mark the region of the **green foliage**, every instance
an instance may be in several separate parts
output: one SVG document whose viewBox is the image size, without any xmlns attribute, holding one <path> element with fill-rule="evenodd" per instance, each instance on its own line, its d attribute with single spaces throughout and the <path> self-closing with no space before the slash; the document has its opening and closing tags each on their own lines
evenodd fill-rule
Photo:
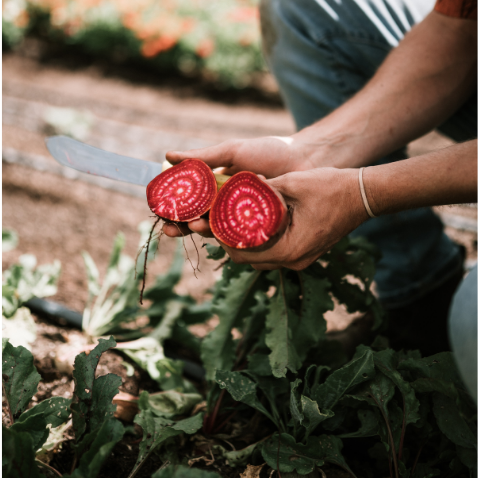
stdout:
<svg viewBox="0 0 478 478">
<path fill-rule="evenodd" d="M 13 347 L 6 339 L 2 339 L 2 384 L 4 395 L 7 399 L 10 411 L 14 421 L 24 411 L 28 403 L 36 392 L 38 384 L 41 378 L 33 364 L 33 356 L 28 350 L 21 346 L 17 347 Z"/>
<path fill-rule="evenodd" d="M 47 264 L 36 267 L 36 257 L 30 254 L 26 254 L 19 257 L 19 263 L 13 265 L 3 273 L 2 288 L 2 313 L 4 317 L 8 318 L 12 317 L 21 305 L 33 297 L 47 297 L 56 294 L 57 290 L 56 284 L 57 284 L 61 270 L 61 265 L 59 261 L 55 260 L 53 264 Z"/>
<path fill-rule="evenodd" d="M 202 394 L 194 393 L 183 393 L 173 390 L 151 394 L 145 391 L 141 393 L 138 404 L 141 410 L 150 410 L 156 417 L 172 418 L 177 416 L 189 414 L 195 406 L 203 400 Z"/>
<path fill-rule="evenodd" d="M 121 439 L 124 433 L 123 425 L 117 420 L 113 418 L 107 418 L 101 423 L 100 427 L 86 436 L 85 438 L 88 442 L 89 448 L 82 456 L 79 462 L 79 467 L 73 471 L 72 475 L 63 475 L 64 477 L 79 478 L 95 478 L 99 473 L 103 464 L 111 453 L 114 447 Z"/>
<path fill-rule="evenodd" d="M 181 465 L 171 465 L 159 470 L 153 474 L 151 478 L 220 478 L 219 473 L 199 469 L 195 469 L 191 468 Z"/>
<path fill-rule="evenodd" d="M 108 285 L 103 294 L 95 267 L 88 265 L 90 292 L 97 297 L 98 309 L 110 315 L 105 327 L 124 332 L 121 324 L 140 314 L 150 317 L 149 334 L 118 347 L 157 381 L 163 392 L 140 395 L 135 423 L 144 430 L 139 455 L 129 478 L 133 478 L 152 452 L 159 453 L 166 464 L 152 476 L 215 476 L 209 473 L 166 463 L 179 463 L 177 452 L 186 437 L 204 429 L 193 440 L 214 443 L 210 451 L 233 466 L 264 462 L 283 473 L 309 474 L 326 463 L 340 467 L 351 476 L 429 477 L 436 476 L 457 477 L 476 472 L 476 406 L 462 384 L 451 352 L 423 358 L 415 351 L 392 351 L 378 338 L 371 347 L 360 345 L 351 361 L 344 361 L 338 344 L 327 340 L 324 314 L 334 308 L 334 299 L 352 312 L 373 310 L 378 328 L 383 314 L 370 289 L 377 252 L 365 241 L 345 239 L 319 261 L 300 273 L 285 269 L 266 273 L 225 260 L 223 250 L 208 245 L 209 257 L 222 261 L 223 273 L 215 288 L 212 304 L 198 304 L 189 296 L 180 296 L 173 290 L 181 277 L 184 261 L 179 245 L 169 271 L 158 278 L 145 294 L 149 307 L 126 314 L 128 298 L 114 314 L 110 313 L 117 301 L 110 293 L 137 298 L 138 281 L 129 274 L 126 286 L 117 291 L 122 245 L 120 238 L 116 240 L 105 281 Z M 98 477 L 101 467 L 125 432 L 123 426 L 113 418 L 115 407 L 111 402 L 121 382 L 115 375 L 94 376 L 101 354 L 117 344 L 110 336 L 88 354 L 79 354 L 75 361 L 75 390 L 72 402 L 56 397 L 25 410 L 40 381 L 29 350 L 3 342 L 3 386 L 13 424 L 4 431 L 3 471 L 6 476 L 41 476 L 35 464 L 35 452 L 43 447 L 52 427 L 61 427 L 72 413 L 78 467 L 66 478 Z M 194 413 L 204 398 L 182 375 L 184 362 L 164 357 L 163 345 L 166 340 L 188 347 L 203 358 L 208 386 L 207 413 Z M 237 412 L 259 425 L 262 435 L 241 450 L 230 450 L 218 443 L 226 425 Z M 212 313 L 219 317 L 219 324 L 201 343 L 187 330 L 187 326 L 208 320 Z M 351 451 L 357 447 L 363 451 L 359 462 Z M 111 307 L 100 308 L 111 299 Z"/>
<path fill-rule="evenodd" d="M 2 228 L 2 252 L 7 252 L 11 250 L 15 249 L 18 243 L 18 236 L 16 232 L 12 230 Z"/>
<path fill-rule="evenodd" d="M 121 383 L 121 378 L 113 374 L 109 374 L 95 378 L 95 373 L 101 354 L 110 348 L 116 346 L 115 340 L 111 336 L 108 340 L 100 339 L 98 344 L 88 355 L 84 352 L 76 356 L 75 360 L 73 376 L 75 384 L 75 388 L 74 397 L 71 406 L 76 443 L 80 444 L 83 436 L 99 428 L 105 419 L 113 416 L 116 406 L 112 404 L 112 399 L 118 392 L 118 388 Z"/>
<path fill-rule="evenodd" d="M 35 462 L 35 452 L 33 446 L 33 438 L 25 431 L 18 432 L 2 427 L 2 476 L 6 478 L 38 478 L 42 477 Z"/>
<path fill-rule="evenodd" d="M 375 315 L 375 329 L 380 326 L 383 313 L 370 288 L 378 255 L 373 247 L 361 239 L 344 239 L 318 262 L 298 273 L 284 269 L 268 273 L 254 271 L 247 266 L 226 263 L 213 300 L 213 307 L 220 319 L 218 327 L 205 339 L 202 348 L 202 357 L 211 378 L 235 400 L 260 412 L 279 431 L 262 444 L 262 455 L 270 467 L 286 472 L 308 473 L 323 463 L 333 463 L 354 475 L 342 452 L 343 441 L 367 437 L 370 441 L 370 454 L 376 462 L 376 470 L 392 468 L 392 477 L 409 476 L 412 471 L 431 475 L 453 461 L 457 474 L 471 464 L 476 452 L 475 409 L 464 391 L 450 353 L 443 353 L 433 359 L 423 358 L 416 352 L 395 352 L 389 349 L 359 346 L 352 360 L 341 367 L 330 353 L 332 344 L 326 340 L 324 314 L 334 307 L 332 297 L 352 312 L 371 310 Z M 210 430 L 215 428 L 210 420 L 217 403 L 218 392 L 211 386 L 207 422 Z M 243 336 L 235 342 L 230 334 L 234 327 Z M 209 255 L 222 259 L 220 251 L 212 248 Z M 439 447 L 439 455 L 433 452 Z"/>
<path fill-rule="evenodd" d="M 100 287 L 99 272 L 92 258 L 85 250 L 82 254 L 87 274 L 88 291 L 89 295 L 87 304 L 83 313 L 83 330 L 89 335 L 95 337 L 107 334 L 115 334 L 123 332 L 121 325 L 130 322 L 136 318 L 136 314 L 139 309 L 138 303 L 139 295 L 138 287 L 143 273 L 136 274 L 134 260 L 122 253 L 125 241 L 123 233 L 119 233 L 116 237 L 114 243 L 105 277 Z M 145 235 L 142 235 L 140 244 L 145 243 Z"/>
<path fill-rule="evenodd" d="M 140 452 L 138 458 L 129 478 L 134 477 L 149 455 L 168 439 L 184 433 L 191 434 L 195 433 L 201 428 L 203 420 L 203 414 L 199 414 L 192 417 L 177 421 L 164 418 L 158 417 L 149 409 L 144 409 L 140 414 L 136 416 L 135 421 L 143 430 L 143 439 L 140 445 Z"/>
</svg>

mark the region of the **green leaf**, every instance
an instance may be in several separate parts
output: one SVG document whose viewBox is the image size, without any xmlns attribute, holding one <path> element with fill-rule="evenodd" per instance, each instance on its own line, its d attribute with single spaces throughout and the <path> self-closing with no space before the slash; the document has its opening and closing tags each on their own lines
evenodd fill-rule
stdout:
<svg viewBox="0 0 478 478">
<path fill-rule="evenodd" d="M 203 423 L 204 413 L 200 413 L 196 415 L 176 422 L 172 426 L 173 429 L 179 431 L 184 432 L 188 434 L 194 434 L 202 427 Z"/>
<path fill-rule="evenodd" d="M 114 447 L 122 438 L 124 434 L 124 427 L 119 421 L 113 418 L 107 418 L 98 429 L 94 430 L 84 439 L 91 443 L 88 450 L 82 456 L 79 462 L 79 466 L 71 475 L 71 478 L 96 478 L 100 472 L 102 466 L 111 453 Z M 63 475 L 65 478 L 70 475 Z"/>
<path fill-rule="evenodd" d="M 273 375 L 278 378 L 286 376 L 287 370 L 296 373 L 302 363 L 293 341 L 292 334 L 292 330 L 299 324 L 297 315 L 293 309 L 288 306 L 286 295 L 286 286 L 283 272 L 279 271 L 279 284 L 270 304 L 270 311 L 266 318 L 266 323 L 267 331 L 265 341 L 271 352 L 269 356 L 270 363 Z"/>
<path fill-rule="evenodd" d="M 3 351 L 2 352 L 2 383 L 5 395 L 9 405 L 13 417 L 17 418 L 26 407 L 28 403 L 36 392 L 38 384 L 41 378 L 33 364 L 33 355 L 25 348 L 21 346 L 17 347 L 13 347 L 9 342 L 2 342 Z"/>
<path fill-rule="evenodd" d="M 71 405 L 71 409 L 73 417 L 73 426 L 75 433 L 75 439 L 78 444 L 84 436 L 99 427 L 104 420 L 112 416 L 116 408 L 112 403 L 112 399 L 118 392 L 118 388 L 121 383 L 121 378 L 113 374 L 108 374 L 95 379 L 95 373 L 101 354 L 110 348 L 115 347 L 116 343 L 112 336 L 108 340 L 100 339 L 98 344 L 88 355 L 84 352 L 76 356 L 74 366 L 73 376 L 75 384 L 74 396 Z"/>
<path fill-rule="evenodd" d="M 204 338 L 201 348 L 201 358 L 206 371 L 206 378 L 209 380 L 214 380 L 216 369 L 227 370 L 231 370 L 235 355 L 231 331 L 248 313 L 253 303 L 256 284 L 261 274 L 261 271 L 247 270 L 240 274 L 237 278 L 232 278 L 225 287 L 221 288 L 220 294 L 217 294 L 213 301 L 213 307 L 212 311 L 219 317 L 220 322 L 212 332 Z"/>
<path fill-rule="evenodd" d="M 309 449 L 313 449 L 316 454 L 322 457 L 325 462 L 337 465 L 350 473 L 355 478 L 357 477 L 348 466 L 341 452 L 343 445 L 341 440 L 337 436 L 325 435 L 321 435 L 317 437 L 310 437 L 307 443 Z"/>
<path fill-rule="evenodd" d="M 180 281 L 184 264 L 184 256 L 182 243 L 181 239 L 178 239 L 173 261 L 167 273 L 163 275 L 158 275 L 153 286 L 145 291 L 144 296 L 145 298 L 154 302 L 162 302 L 175 295 L 173 291 L 174 286 Z"/>
<path fill-rule="evenodd" d="M 206 244 L 206 249 L 208 253 L 207 259 L 218 260 L 220 260 L 224 258 L 226 253 L 224 249 L 220 246 L 215 246 L 211 244 L 207 243 Z"/>
<path fill-rule="evenodd" d="M 184 363 L 180 360 L 174 360 L 165 358 L 163 348 L 159 341 L 152 337 L 147 336 L 130 342 L 121 342 L 117 345 L 117 349 L 121 350 L 139 366 L 148 372 L 152 379 L 154 379 L 160 386 L 164 390 L 174 389 L 181 392 L 188 392 L 192 391 L 192 385 L 186 380 L 182 378 Z"/>
<path fill-rule="evenodd" d="M 441 470 L 432 468 L 431 466 L 427 464 L 419 463 L 416 467 L 413 476 L 413 478 L 431 478 L 436 476 L 440 476 L 440 471 Z"/>
<path fill-rule="evenodd" d="M 135 320 L 139 308 L 138 303 L 139 293 L 138 286 L 141 279 L 141 275 L 135 276 L 135 261 L 128 256 L 121 253 L 124 246 L 124 237 L 123 233 L 118 233 L 115 239 L 106 274 L 100 287 L 98 271 L 91 257 L 85 252 L 83 256 L 87 272 L 89 296 L 83 315 L 82 328 L 89 336 L 94 337 L 123 331 L 122 324 Z"/>
<path fill-rule="evenodd" d="M 53 295 L 58 291 L 56 286 L 61 270 L 61 263 L 55 260 L 53 264 L 48 264 L 36 267 L 36 259 L 34 255 L 26 254 L 19 257 L 19 263 L 13 265 L 3 273 L 2 290 L 2 313 L 7 318 L 13 316 L 18 308 L 24 303 L 34 297 L 45 297 Z"/>
<path fill-rule="evenodd" d="M 411 385 L 404 380 L 397 368 L 398 363 L 396 354 L 391 348 L 375 353 L 374 358 L 375 364 L 380 371 L 389 378 L 391 379 L 401 392 L 403 400 L 403 412 L 405 415 L 405 424 L 415 423 L 420 419 L 419 410 L 419 402 Z"/>
<path fill-rule="evenodd" d="M 35 462 L 35 451 L 33 447 L 33 440 L 28 432 L 15 432 L 14 430 L 8 429 L 2 426 L 2 476 L 5 478 L 40 478 L 42 477 Z"/>
<path fill-rule="evenodd" d="M 276 421 L 260 402 L 258 399 L 256 394 L 257 384 L 239 372 L 232 372 L 220 370 L 216 370 L 216 381 L 221 389 L 225 389 L 230 393 L 234 400 L 245 403 L 260 412 L 273 421 Z"/>
<path fill-rule="evenodd" d="M 256 353 L 256 354 L 248 356 L 248 360 L 249 362 L 248 367 L 248 371 L 255 375 L 264 376 L 268 376 L 272 375 L 272 371 L 269 360 L 268 355 L 264 354 Z"/>
<path fill-rule="evenodd" d="M 464 389 L 452 352 L 443 352 L 432 356 L 423 358 L 412 358 L 402 361 L 399 365 L 397 369 L 409 373 L 410 377 L 414 379 L 410 384 L 417 393 L 422 393 L 439 392 L 444 394 L 458 402 L 460 401 L 460 390 Z"/>
<path fill-rule="evenodd" d="M 476 473 L 477 463 L 477 449 L 467 448 L 457 446 L 456 449 L 458 457 L 463 464 L 471 470 L 474 470 Z"/>
<path fill-rule="evenodd" d="M 31 415 L 26 419 L 22 421 L 18 421 L 10 427 L 10 431 L 11 430 L 18 433 L 28 433 L 32 439 L 33 450 L 38 450 L 44 443 L 47 439 L 49 434 L 49 429 L 47 429 L 47 424 L 44 416 L 40 413 L 41 414 Z"/>
<path fill-rule="evenodd" d="M 358 312 L 366 312 L 375 301 L 374 297 L 370 290 L 370 288 L 375 271 L 375 263 L 378 257 L 378 250 L 372 245 L 362 238 L 350 239 L 352 238 L 344 238 L 328 253 L 321 258 L 330 263 L 326 270 L 327 278 L 331 281 L 333 294 L 341 303 L 345 304 L 349 313 Z M 358 284 L 352 283 L 348 281 L 347 276 L 354 276 L 361 281 L 362 287 Z"/>
<path fill-rule="evenodd" d="M 11 250 L 15 249 L 18 243 L 18 237 L 17 233 L 13 230 L 6 229 L 2 228 L 2 252 L 7 252 Z"/>
<path fill-rule="evenodd" d="M 316 401 L 321 409 L 331 409 L 343 395 L 354 387 L 364 382 L 371 380 L 375 375 L 374 363 L 373 358 L 373 354 L 371 350 L 367 350 L 343 367 L 337 370 L 330 375 L 323 384 L 313 388 L 311 398 Z"/>
<path fill-rule="evenodd" d="M 292 436 L 286 433 L 282 433 L 279 440 L 279 434 L 275 434 L 272 438 L 266 441 L 262 449 L 262 455 L 268 465 L 275 470 L 279 470 L 283 473 L 289 473 L 295 470 L 300 474 L 304 475 L 312 472 L 316 466 L 322 466 L 325 462 L 318 457 L 316 451 L 310 445 L 310 438 L 307 445 L 297 444 Z"/>
<path fill-rule="evenodd" d="M 462 416 L 455 402 L 450 398 L 438 393 L 433 393 L 433 412 L 436 418 L 438 426 L 444 435 L 455 444 L 462 447 L 476 449 L 476 431 L 471 430 L 471 424 L 469 425 Z M 476 423 L 472 428 L 476 430 Z"/>
<path fill-rule="evenodd" d="M 379 433 L 377 415 L 373 411 L 364 409 L 360 409 L 356 412 L 362 426 L 355 432 L 346 433 L 339 435 L 339 438 L 358 438 L 371 437 L 376 435 Z"/>
<path fill-rule="evenodd" d="M 195 406 L 203 400 L 202 395 L 195 393 L 182 393 L 172 390 L 150 394 L 144 390 L 140 396 L 139 403 L 139 408 L 142 410 L 151 410 L 155 416 L 169 418 L 180 415 L 184 415 L 190 413 Z"/>
<path fill-rule="evenodd" d="M 130 478 L 134 476 L 147 458 L 151 453 L 170 437 L 173 437 L 185 432 L 189 434 L 195 433 L 202 425 L 203 415 L 199 414 L 190 418 L 176 422 L 159 417 L 155 417 L 151 410 L 143 410 L 140 414 L 135 417 L 135 421 L 143 430 L 143 439 L 139 446 L 140 452 L 133 470 L 129 476 Z"/>
<path fill-rule="evenodd" d="M 94 296 L 98 295 L 100 291 L 99 272 L 95 263 L 88 252 L 84 251 L 81 252 L 83 259 L 87 276 L 87 283 L 88 291 L 90 295 Z"/>
<path fill-rule="evenodd" d="M 305 427 L 306 431 L 305 439 L 307 439 L 317 426 L 325 420 L 330 418 L 334 416 L 334 412 L 330 410 L 326 410 L 320 411 L 317 402 L 314 401 L 307 397 L 303 395 L 301 397 L 301 405 L 304 418 L 301 424 Z"/>
<path fill-rule="evenodd" d="M 183 312 L 187 305 L 183 302 L 172 300 L 167 302 L 164 316 L 159 324 L 148 336 L 153 338 L 157 340 L 161 343 L 166 339 L 171 337 L 174 325 L 181 316 Z"/>
<path fill-rule="evenodd" d="M 193 468 L 188 467 L 183 465 L 170 465 L 165 468 L 161 468 L 153 474 L 151 478 L 220 478 L 219 474 L 215 472 Z"/>
<path fill-rule="evenodd" d="M 19 307 L 11 318 L 2 317 L 3 333 L 3 337 L 8 339 L 13 346 L 23 346 L 28 349 L 30 349 L 30 344 L 36 340 L 37 334 L 37 327 L 30 311 L 27 307 Z"/>
<path fill-rule="evenodd" d="M 241 450 L 225 451 L 223 454 L 223 456 L 231 467 L 242 466 L 246 466 L 250 461 L 251 456 L 255 449 L 258 443 L 254 443 Z"/>
<path fill-rule="evenodd" d="M 327 325 L 323 315 L 328 311 L 334 309 L 334 304 L 330 295 L 331 283 L 326 279 L 317 275 L 315 272 L 316 263 L 302 271 L 298 272 L 301 282 L 303 296 L 300 317 L 297 325 L 293 333 L 296 349 L 301 360 L 304 360 L 311 347 L 318 345 L 319 341 L 324 339 Z"/>
<path fill-rule="evenodd" d="M 303 382 L 299 379 L 294 380 L 296 381 L 290 383 L 291 390 L 290 395 L 290 410 L 292 418 L 295 422 L 299 424 L 303 421 L 304 417 L 301 411 L 301 407 L 298 389 L 299 385 Z"/>
</svg>

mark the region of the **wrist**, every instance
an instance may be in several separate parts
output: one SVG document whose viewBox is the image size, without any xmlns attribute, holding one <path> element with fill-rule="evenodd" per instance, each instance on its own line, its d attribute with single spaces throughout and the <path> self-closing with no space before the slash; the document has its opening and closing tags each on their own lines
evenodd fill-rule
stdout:
<svg viewBox="0 0 478 478">
<path fill-rule="evenodd" d="M 322 125 L 323 120 L 292 135 L 293 143 L 301 148 L 301 156 L 307 158 L 310 168 L 331 167 L 340 169 L 351 168 L 356 168 L 367 165 L 375 158 L 371 158 L 368 151 L 365 150 L 366 142 L 364 138 L 352 132 L 336 131 L 330 128 Z"/>
</svg>

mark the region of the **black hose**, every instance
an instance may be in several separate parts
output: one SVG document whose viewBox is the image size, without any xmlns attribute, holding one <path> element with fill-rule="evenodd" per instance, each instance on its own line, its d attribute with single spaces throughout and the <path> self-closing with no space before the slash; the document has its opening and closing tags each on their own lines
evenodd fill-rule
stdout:
<svg viewBox="0 0 478 478">
<path fill-rule="evenodd" d="M 56 302 L 39 298 L 33 298 L 22 305 L 29 308 L 32 313 L 49 319 L 53 319 L 58 324 L 71 326 L 82 330 L 82 314 L 72 310 Z M 165 355 L 169 358 L 182 360 L 184 363 L 183 373 L 186 378 L 200 382 L 205 378 L 205 371 L 202 366 L 190 360 L 181 357 L 168 351 Z"/>
</svg>

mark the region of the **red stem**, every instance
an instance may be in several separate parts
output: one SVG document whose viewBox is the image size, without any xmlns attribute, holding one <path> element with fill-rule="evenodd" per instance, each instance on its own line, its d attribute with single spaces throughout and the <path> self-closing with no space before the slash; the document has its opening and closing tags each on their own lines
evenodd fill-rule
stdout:
<svg viewBox="0 0 478 478">
<path fill-rule="evenodd" d="M 405 400 L 403 395 L 402 393 L 403 413 L 403 417 L 401 435 L 400 439 L 399 452 L 398 459 L 401 460 L 402 458 L 403 447 L 406 428 L 406 409 Z"/>
<path fill-rule="evenodd" d="M 278 445 L 277 460 L 277 469 L 279 478 L 281 478 L 281 474 L 279 465 L 280 449 L 281 442 L 280 439 L 280 431 L 278 437 L 279 441 Z"/>
<path fill-rule="evenodd" d="M 210 420 L 208 420 L 208 424 L 206 432 L 208 435 L 214 428 L 214 426 L 220 406 L 226 391 L 224 388 L 221 392 L 219 397 L 216 403 Z"/>
<path fill-rule="evenodd" d="M 63 476 L 59 471 L 47 464 L 37 459 L 35 459 L 35 462 L 61 477 Z"/>
<path fill-rule="evenodd" d="M 230 414 L 229 417 L 224 420 L 214 431 L 214 433 L 217 433 L 237 414 L 238 410 L 236 410 Z"/>
<path fill-rule="evenodd" d="M 385 421 L 387 428 L 389 436 L 389 438 L 392 450 L 392 456 L 394 465 L 395 473 L 395 478 L 399 478 L 397 459 L 397 457 L 394 442 L 393 437 L 388 420 L 383 409 L 379 403 L 372 394 L 369 394 L 371 398 L 372 398 L 379 408 Z"/>
<path fill-rule="evenodd" d="M 413 478 L 414 472 L 420 455 L 426 442 L 424 442 L 420 447 L 417 454 L 413 464 L 412 469 L 410 474 L 410 478 Z"/>
<path fill-rule="evenodd" d="M 14 420 L 10 405 L 8 399 L 3 380 L 2 381 L 3 396 L 4 396 L 6 402 L 10 420 L 10 425 L 11 427 L 14 423 Z"/>
</svg>

